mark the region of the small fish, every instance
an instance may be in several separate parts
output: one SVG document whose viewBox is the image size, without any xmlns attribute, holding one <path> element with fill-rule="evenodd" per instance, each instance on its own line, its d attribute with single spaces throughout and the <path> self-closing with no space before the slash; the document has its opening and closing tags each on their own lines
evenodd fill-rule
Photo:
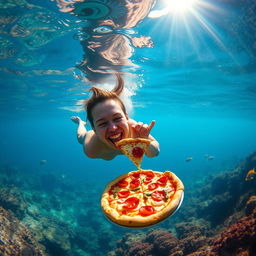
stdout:
<svg viewBox="0 0 256 256">
<path fill-rule="evenodd" d="M 40 160 L 40 165 L 43 165 L 47 163 L 47 160 Z"/>
<path fill-rule="evenodd" d="M 188 162 L 194 159 L 191 157 L 189 157 L 184 161 Z"/>
<path fill-rule="evenodd" d="M 212 156 L 208 156 L 207 160 L 208 158 L 208 160 L 212 160 L 216 157 Z"/>
<path fill-rule="evenodd" d="M 256 176 L 255 168 L 254 168 L 250 170 L 249 170 L 247 174 L 245 179 L 246 181 L 254 179 L 255 174 Z"/>
</svg>

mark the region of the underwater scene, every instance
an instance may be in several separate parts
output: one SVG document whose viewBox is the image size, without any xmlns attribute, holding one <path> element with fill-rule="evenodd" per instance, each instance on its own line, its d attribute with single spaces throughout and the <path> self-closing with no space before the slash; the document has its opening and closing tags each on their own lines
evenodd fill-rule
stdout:
<svg viewBox="0 0 256 256">
<path fill-rule="evenodd" d="M 256 2 L 252 0 L 0 0 L 0 146 L 0 256 L 232 256 L 256 256 Z M 101 116 L 109 111 L 104 102 L 93 105 L 91 123 L 88 100 L 92 95 L 92 86 L 110 92 L 123 82 L 124 87 L 118 96 L 123 104 L 117 104 L 122 117 L 107 119 Z M 141 151 L 137 143 L 132 149 L 133 155 L 128 157 L 117 145 L 119 140 L 127 138 L 137 132 L 145 139 L 145 148 Z M 113 218 L 102 202 L 103 194 L 107 197 L 106 202 L 121 215 Z M 125 217 L 136 218 L 138 225 L 131 225 L 132 221 L 124 222 Z M 108 133 L 106 126 L 114 123 L 116 132 Z M 129 189 L 123 176 L 131 172 Z M 142 200 L 145 204 L 138 210 L 134 210 Z M 77 130 L 86 131 L 86 135 L 77 134 Z M 135 165 L 132 156 L 142 163 Z M 137 177 L 145 172 L 145 179 Z M 177 196 L 178 187 L 183 191 Z M 121 222 L 115 220 L 121 216 Z"/>
</svg>

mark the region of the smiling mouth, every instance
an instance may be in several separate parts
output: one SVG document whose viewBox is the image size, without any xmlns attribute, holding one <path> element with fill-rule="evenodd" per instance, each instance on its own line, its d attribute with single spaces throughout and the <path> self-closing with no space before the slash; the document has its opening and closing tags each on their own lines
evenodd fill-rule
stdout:
<svg viewBox="0 0 256 256">
<path fill-rule="evenodd" d="M 111 142 L 112 143 L 115 145 L 115 143 L 121 140 L 122 138 L 122 133 L 120 133 L 113 135 L 108 137 L 108 138 Z"/>
</svg>

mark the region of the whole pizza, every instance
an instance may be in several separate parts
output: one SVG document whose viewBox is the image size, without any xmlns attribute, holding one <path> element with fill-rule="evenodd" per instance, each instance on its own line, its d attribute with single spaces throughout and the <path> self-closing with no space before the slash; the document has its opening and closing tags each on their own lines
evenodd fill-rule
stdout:
<svg viewBox="0 0 256 256">
<path fill-rule="evenodd" d="M 180 179 L 173 173 L 169 171 L 161 172 L 150 170 L 144 170 L 140 169 L 140 170 L 127 173 L 118 177 L 107 185 L 102 195 L 101 204 L 103 211 L 110 220 L 120 225 L 128 227 L 146 227 L 157 223 L 165 219 L 173 213 L 178 208 L 182 201 L 184 192 L 184 186 Z"/>
</svg>

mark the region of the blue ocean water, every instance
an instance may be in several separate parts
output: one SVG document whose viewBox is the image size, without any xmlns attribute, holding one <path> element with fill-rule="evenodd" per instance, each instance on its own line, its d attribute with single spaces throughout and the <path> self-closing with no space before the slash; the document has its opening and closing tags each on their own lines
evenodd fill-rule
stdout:
<svg viewBox="0 0 256 256">
<path fill-rule="evenodd" d="M 140 48 L 127 44 L 132 54 L 125 56 L 129 62 L 121 67 L 126 74 L 125 83 L 133 95 L 131 99 L 133 106 L 131 116 L 138 121 L 149 122 L 154 119 L 157 123 L 151 133 L 161 142 L 161 155 L 154 159 L 145 159 L 145 167 L 150 168 L 177 170 L 178 174 L 185 177 L 230 168 L 255 148 L 255 50 L 252 18 L 248 17 L 253 7 L 253 3 L 249 2 L 241 8 L 241 3 L 218 1 L 213 3 L 209 1 L 197 8 L 197 14 L 189 13 L 182 16 L 171 14 L 153 19 L 146 17 L 129 30 L 121 26 L 117 32 L 131 37 L 148 36 L 154 45 L 150 48 L 144 47 Z M 47 168 L 53 168 L 61 172 L 70 172 L 78 174 L 86 173 L 88 179 L 93 178 L 85 169 L 89 166 L 103 177 L 109 178 L 119 172 L 120 165 L 125 165 L 127 171 L 133 168 L 127 159 L 120 157 L 110 162 L 88 159 L 83 155 L 80 145 L 76 143 L 75 134 L 76 127 L 68 118 L 73 115 L 77 101 L 86 98 L 89 83 L 85 81 L 87 74 L 74 67 L 83 59 L 84 50 L 74 35 L 81 33 L 81 25 L 75 23 L 82 19 L 59 10 L 56 2 L 44 1 L 32 1 L 11 3 L 7 1 L 1 8 L 3 20 L 1 71 L 1 113 L 3 121 L 1 127 L 2 147 L 1 162 L 5 163 L 37 168 L 40 159 L 47 159 Z M 163 8 L 163 2 L 155 2 L 153 10 Z M 216 159 L 207 162 L 203 154 L 213 155 Z M 186 157 L 193 157 L 193 162 L 185 162 Z M 27 24 L 28 34 L 21 29 Z M 77 114 L 84 118 L 86 114 L 82 111 Z M 106 85 L 111 88 L 114 82 Z M 86 27 L 86 20 L 81 23 Z"/>
<path fill-rule="evenodd" d="M 133 1 L 121 1 L 117 4 L 110 0 L 98 1 L 99 12 L 110 11 L 107 17 L 112 23 L 91 16 L 98 14 L 88 7 L 79 13 L 79 2 L 67 1 L 74 10 L 69 10 L 62 1 L 19 0 L 15 1 L 8 0 L 0 4 L 1 29 L 0 40 L 1 47 L 0 56 L 0 108 L 1 112 L 0 141 L 1 149 L 0 164 L 14 167 L 24 172 L 36 174 L 50 173 L 98 184 L 103 189 L 106 184 L 117 176 L 136 169 L 134 165 L 124 156 L 119 156 L 110 161 L 87 158 L 76 140 L 76 125 L 69 120 L 72 115 L 79 115 L 82 119 L 86 119 L 85 113 L 81 108 L 81 101 L 89 96 L 87 90 L 91 85 L 98 85 L 111 90 L 115 83 L 111 74 L 116 71 L 122 71 L 127 91 L 129 113 L 133 119 L 147 123 L 157 120 L 151 134 L 159 141 L 161 149 L 160 155 L 154 158 L 144 158 L 142 168 L 160 171 L 171 170 L 179 176 L 186 186 L 192 186 L 205 178 L 210 174 L 220 173 L 233 168 L 250 153 L 256 149 L 256 91 L 255 87 L 256 75 L 255 1 L 201 1 L 191 12 L 179 15 L 171 12 L 156 18 L 147 17 L 150 11 L 165 10 L 167 1 L 138 1 L 141 5 L 141 17 L 128 8 L 128 2 L 132 8 Z M 46 160 L 45 164 L 40 164 L 40 160 Z M 191 162 L 185 160 L 192 156 Z"/>
</svg>

